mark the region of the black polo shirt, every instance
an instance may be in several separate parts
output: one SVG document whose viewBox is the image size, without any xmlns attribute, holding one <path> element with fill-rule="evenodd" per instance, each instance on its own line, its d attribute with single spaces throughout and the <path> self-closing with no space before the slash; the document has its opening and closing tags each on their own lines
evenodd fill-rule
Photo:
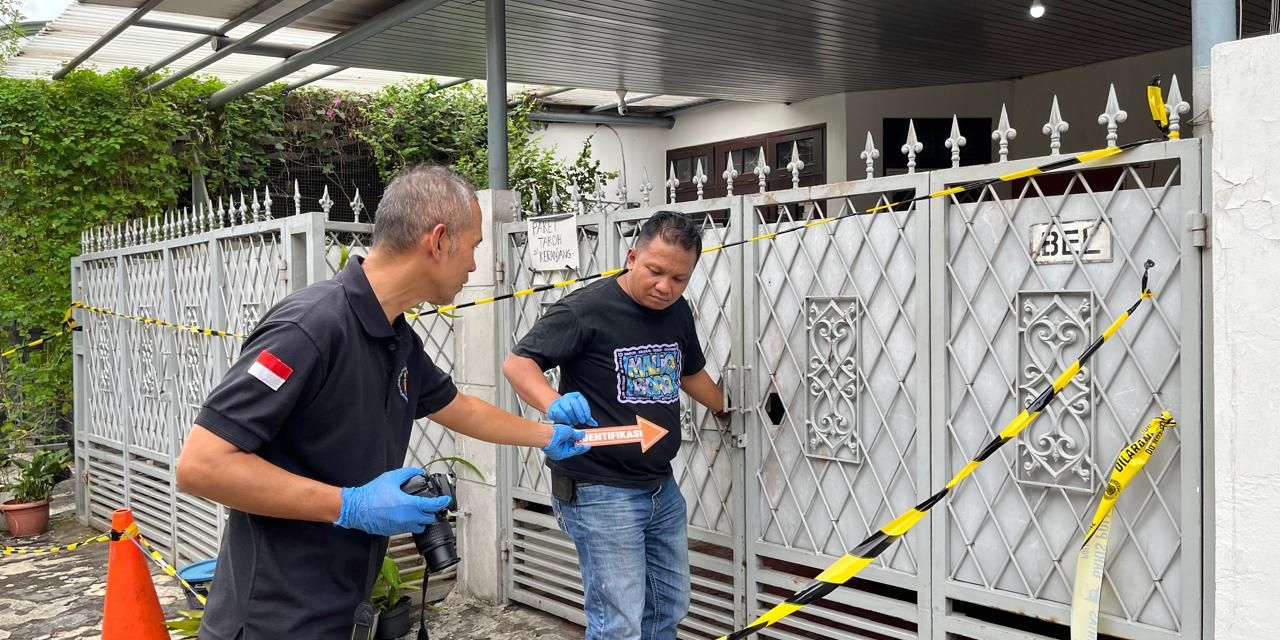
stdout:
<svg viewBox="0 0 1280 640">
<path fill-rule="evenodd" d="M 241 356 L 203 406 L 195 422 L 243 450 L 253 452 L 287 471 L 339 487 L 361 486 L 385 471 L 403 466 L 413 420 L 441 410 L 456 398 L 456 385 L 424 354 L 422 342 L 401 316 L 390 324 L 373 292 L 357 256 L 334 279 L 315 284 L 286 297 L 268 313 L 245 341 Z M 277 519 L 231 510 L 220 551 L 200 635 L 203 640 L 349 639 L 354 608 L 367 596 L 371 556 L 380 562 L 387 539 L 325 523 Z"/>
</svg>

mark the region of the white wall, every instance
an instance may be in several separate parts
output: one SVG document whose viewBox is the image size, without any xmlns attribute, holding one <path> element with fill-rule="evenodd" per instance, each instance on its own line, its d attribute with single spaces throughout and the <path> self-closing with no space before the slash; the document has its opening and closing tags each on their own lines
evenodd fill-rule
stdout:
<svg viewBox="0 0 1280 640">
<path fill-rule="evenodd" d="M 865 164 L 859 157 L 868 130 L 872 132 L 881 155 L 876 172 L 881 175 L 885 157 L 900 153 L 905 140 L 882 141 L 883 118 L 910 118 L 989 117 L 996 126 L 1002 104 L 1007 106 L 1012 125 L 1018 132 L 1009 149 L 1012 159 L 1048 155 L 1049 139 L 1041 130 L 1048 119 L 1052 97 L 1058 95 L 1061 112 L 1070 127 L 1061 140 L 1064 154 L 1105 146 L 1106 130 L 1096 119 L 1105 110 L 1108 84 L 1115 83 L 1120 107 L 1128 113 L 1128 121 L 1119 126 L 1120 143 L 1156 135 L 1146 104 L 1145 89 L 1154 74 L 1163 75 L 1166 89 L 1173 74 L 1178 76 L 1184 99 L 1191 103 L 1190 48 L 1181 48 L 1006 81 L 836 94 L 790 104 L 764 103 L 716 103 L 677 112 L 672 130 L 616 126 L 626 150 L 627 180 L 634 201 L 638 199 L 641 170 L 647 166 L 656 191 L 666 179 L 665 158 L 666 150 L 817 124 L 827 124 L 827 178 L 830 183 L 865 176 Z M 607 170 L 620 170 L 622 159 L 614 133 L 591 125 L 553 124 L 544 132 L 542 145 L 557 147 L 561 158 L 573 159 L 587 136 L 595 133 L 593 151 Z M 993 145 L 992 159 L 996 158 L 995 144 L 988 136 L 966 141 L 968 145 Z"/>
<path fill-rule="evenodd" d="M 1000 105 L 1011 100 L 1011 82 L 992 82 L 907 89 L 849 93 L 847 97 L 849 137 L 847 151 L 849 165 L 852 169 L 852 178 L 859 179 L 865 177 L 865 161 L 860 158 L 868 130 L 872 133 L 876 146 L 881 152 L 880 159 L 876 161 L 876 175 L 883 175 L 884 159 L 902 155 L 901 149 L 906 140 L 883 140 L 883 119 L 888 118 L 948 118 L 954 115 L 961 117 L 990 117 L 994 127 L 998 120 Z M 989 138 L 967 141 L 967 145 L 991 144 Z"/>
<path fill-rule="evenodd" d="M 663 184 L 667 177 L 666 150 L 818 124 L 827 124 L 827 181 L 843 181 L 847 175 L 844 94 L 836 94 L 788 105 L 772 103 L 716 103 L 679 112 L 675 115 L 676 125 L 670 130 L 646 127 L 615 127 L 625 149 L 628 187 L 632 201 L 640 201 L 639 186 L 642 181 L 642 172 L 647 168 L 654 189 L 653 202 L 665 202 Z M 618 138 L 607 128 L 577 124 L 550 124 L 543 133 L 539 144 L 548 148 L 554 147 L 559 158 L 568 161 L 576 157 L 587 137 L 593 135 L 593 156 L 601 161 L 603 169 L 620 172 L 623 157 L 619 150 Z M 606 187 L 611 195 L 615 185 Z"/>
<path fill-rule="evenodd" d="M 1280 361 L 1280 290 L 1274 283 L 1280 270 L 1280 121 L 1273 114 L 1280 101 L 1280 83 L 1259 80 L 1274 77 L 1280 63 L 1280 35 L 1222 44 L 1213 49 L 1211 76 L 1213 121 L 1213 206 L 1212 217 L 1214 429 L 1215 553 L 1215 639 L 1220 640 L 1251 640 L 1275 637 L 1280 622 L 1280 553 L 1273 544 L 1280 526 L 1280 468 L 1273 459 L 1280 448 L 1280 396 L 1275 368 Z"/>
<path fill-rule="evenodd" d="M 582 124 L 550 124 L 543 133 L 539 144 L 546 148 L 554 148 L 557 157 L 566 162 L 572 162 L 577 156 L 587 138 L 591 138 L 593 158 L 599 160 L 603 170 L 621 172 L 625 153 L 626 181 L 631 201 L 640 202 L 640 186 L 643 181 L 643 171 L 647 168 L 654 191 L 654 202 L 659 201 L 665 179 L 666 130 L 643 127 L 607 127 Z M 606 185 L 607 198 L 612 200 L 616 181 Z"/>
<path fill-rule="evenodd" d="M 1109 83 L 1114 83 L 1120 108 L 1127 112 L 1128 120 L 1119 126 L 1119 142 L 1123 143 L 1158 136 L 1146 100 L 1146 87 L 1155 74 L 1162 75 L 1167 99 L 1171 77 L 1176 74 L 1184 100 L 1191 104 L 1192 81 L 1190 48 L 1176 49 L 1027 77 L 1013 82 L 1013 99 L 1009 107 L 1012 126 L 1020 132 L 1012 147 L 1016 158 L 1032 157 L 1049 154 L 1049 139 L 1041 130 L 1047 122 L 1053 95 L 1058 95 L 1061 114 L 1071 127 L 1062 137 L 1063 152 L 1075 152 L 1104 147 L 1106 143 L 1106 127 L 1098 124 L 1097 117 L 1105 111 Z M 1195 114 L 1189 113 L 1183 116 L 1184 123 Z"/>
<path fill-rule="evenodd" d="M 836 94 L 788 104 L 768 103 L 717 103 L 677 113 L 675 126 L 667 135 L 666 150 L 826 123 L 827 169 L 827 181 L 832 182 L 844 181 L 848 176 L 846 155 L 842 147 L 847 144 L 846 98 L 845 94 Z"/>
</svg>

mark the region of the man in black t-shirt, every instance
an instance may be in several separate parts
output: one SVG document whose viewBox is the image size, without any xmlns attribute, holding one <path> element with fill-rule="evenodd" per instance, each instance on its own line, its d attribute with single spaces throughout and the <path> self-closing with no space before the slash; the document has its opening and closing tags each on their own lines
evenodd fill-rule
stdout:
<svg viewBox="0 0 1280 640">
<path fill-rule="evenodd" d="M 701 253 L 701 236 L 694 222 L 681 213 L 658 212 L 642 225 L 634 248 L 628 251 L 626 272 L 582 288 L 553 305 L 520 341 L 504 364 L 504 373 L 520 397 L 555 421 L 585 427 L 635 425 L 640 417 L 667 430 L 667 434 L 646 450 L 640 443 L 599 446 L 579 457 L 549 462 L 553 481 L 552 505 L 561 527 L 575 542 L 584 584 L 588 640 L 672 640 L 689 606 L 689 572 L 685 501 L 672 474 L 671 462 L 680 447 L 680 390 L 723 417 L 723 394 L 704 370 L 705 362 L 690 307 L 682 296 Z M 542 372 L 558 366 L 561 374 L 560 390 L 552 389 Z"/>
<path fill-rule="evenodd" d="M 475 269 L 474 251 L 482 238 L 481 211 L 471 187 L 455 173 L 439 167 L 407 168 L 387 186 L 377 212 L 369 257 L 352 257 L 337 277 L 297 290 L 268 311 L 244 342 L 241 355 L 203 405 L 178 460 L 176 477 L 180 490 L 219 502 L 231 508 L 199 634 L 202 640 L 352 640 L 355 615 L 362 600 L 367 599 L 391 535 L 423 531 L 450 499 L 417 497 L 403 492 L 400 485 L 423 470 L 403 467 L 414 418 L 426 417 L 464 435 L 492 442 L 539 447 L 553 460 L 583 452 L 582 432 L 565 425 L 539 424 L 507 413 L 459 390 L 432 361 L 402 314 L 419 303 L 448 304 Z"/>
</svg>

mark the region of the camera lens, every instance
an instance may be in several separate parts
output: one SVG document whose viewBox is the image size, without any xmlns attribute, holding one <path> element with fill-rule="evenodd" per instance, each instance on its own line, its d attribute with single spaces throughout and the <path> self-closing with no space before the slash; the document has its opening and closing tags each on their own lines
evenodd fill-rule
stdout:
<svg viewBox="0 0 1280 640">
<path fill-rule="evenodd" d="M 420 534 L 414 535 L 415 545 L 426 562 L 430 573 L 437 573 L 459 563 L 459 558 L 456 552 L 454 535 L 451 526 L 447 520 L 439 519 Z"/>
</svg>

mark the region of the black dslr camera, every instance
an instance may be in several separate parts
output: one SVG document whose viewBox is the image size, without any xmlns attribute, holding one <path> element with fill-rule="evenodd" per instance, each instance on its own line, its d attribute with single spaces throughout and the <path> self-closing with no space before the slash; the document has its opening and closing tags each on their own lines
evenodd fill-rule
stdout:
<svg viewBox="0 0 1280 640">
<path fill-rule="evenodd" d="M 448 511 L 456 511 L 458 507 L 455 491 L 455 486 L 450 476 L 442 473 L 434 473 L 415 476 L 404 483 L 400 488 L 408 494 L 429 498 L 447 496 L 450 500 L 449 504 L 443 509 L 435 514 L 435 522 L 426 527 L 424 531 L 413 535 L 415 546 L 423 557 L 430 573 L 437 573 L 459 563 L 453 530 L 446 518 Z"/>
</svg>

